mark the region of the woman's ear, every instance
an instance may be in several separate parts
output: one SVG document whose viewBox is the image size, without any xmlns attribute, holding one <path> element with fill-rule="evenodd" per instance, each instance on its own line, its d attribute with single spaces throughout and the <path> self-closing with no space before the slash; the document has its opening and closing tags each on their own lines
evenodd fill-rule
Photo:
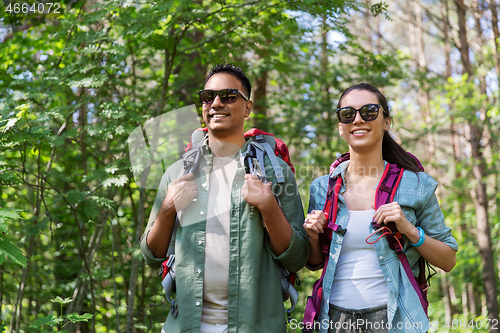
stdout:
<svg viewBox="0 0 500 333">
<path fill-rule="evenodd" d="M 392 117 L 388 116 L 389 117 L 384 118 L 384 122 L 385 124 L 384 129 L 385 131 L 389 131 L 391 129 L 392 121 Z"/>
<path fill-rule="evenodd" d="M 343 130 L 341 126 L 340 125 L 339 123 L 338 127 L 339 125 L 339 135 L 342 136 L 343 136 Z"/>
</svg>

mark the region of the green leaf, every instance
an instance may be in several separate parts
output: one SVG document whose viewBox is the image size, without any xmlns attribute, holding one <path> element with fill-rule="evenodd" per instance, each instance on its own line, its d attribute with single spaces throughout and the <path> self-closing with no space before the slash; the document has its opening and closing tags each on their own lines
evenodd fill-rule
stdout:
<svg viewBox="0 0 500 333">
<path fill-rule="evenodd" d="M 41 316 L 36 319 L 30 326 L 32 328 L 38 328 L 44 325 L 48 325 L 52 326 L 57 325 L 59 321 L 57 321 L 58 318 L 53 316 L 51 313 L 50 315 L 49 315 L 45 317 Z"/>
<path fill-rule="evenodd" d="M 58 295 L 55 299 L 51 299 L 50 301 L 56 303 L 63 304 L 67 304 L 72 302 L 73 300 L 71 298 L 67 298 L 63 299 L 59 296 Z"/>
<path fill-rule="evenodd" d="M 92 318 L 93 316 L 92 314 L 86 313 L 82 315 L 76 314 L 78 313 L 72 313 L 70 314 L 62 317 L 68 318 L 67 319 L 74 323 L 83 321 L 88 322 L 88 320 Z"/>
<path fill-rule="evenodd" d="M 19 210 L 12 210 L 0 209 L 0 222 L 2 222 L 7 218 L 11 219 L 20 218 L 20 216 L 18 213 Z M 1 230 L 0 228 L 0 231 L 7 231 L 5 230 Z"/>
<path fill-rule="evenodd" d="M 9 239 L 4 235 L 0 233 L 0 264 L 4 262 L 5 258 L 10 259 L 15 263 L 22 266 L 26 266 L 27 262 L 25 257 L 22 251 L 13 245 Z"/>
<path fill-rule="evenodd" d="M 128 182 L 128 177 L 125 175 L 121 175 L 117 177 L 113 177 L 106 179 L 103 183 L 103 185 L 104 187 L 108 187 L 112 185 L 115 185 L 119 187 L 122 186 Z"/>
</svg>

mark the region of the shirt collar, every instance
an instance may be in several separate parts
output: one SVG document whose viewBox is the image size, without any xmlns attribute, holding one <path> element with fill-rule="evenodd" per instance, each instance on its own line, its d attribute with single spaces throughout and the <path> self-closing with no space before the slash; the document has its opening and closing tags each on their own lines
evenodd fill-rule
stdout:
<svg viewBox="0 0 500 333">
<path fill-rule="evenodd" d="M 202 141 L 202 149 L 204 154 L 207 153 L 211 155 L 212 155 L 212 151 L 209 145 L 208 137 Z M 250 140 L 252 139 L 245 137 L 246 142 L 244 144 L 240 149 L 234 156 L 235 156 L 235 158 L 239 159 L 240 153 L 242 153 L 246 151 L 248 145 Z"/>
</svg>

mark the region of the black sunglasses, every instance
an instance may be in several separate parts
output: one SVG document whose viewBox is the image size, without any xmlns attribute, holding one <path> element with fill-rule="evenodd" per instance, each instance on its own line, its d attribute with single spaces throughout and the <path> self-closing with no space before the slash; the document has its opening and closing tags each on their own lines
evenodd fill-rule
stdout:
<svg viewBox="0 0 500 333">
<path fill-rule="evenodd" d="M 358 109 L 354 109 L 353 107 L 347 107 L 339 108 L 336 110 L 339 122 L 346 124 L 352 123 L 355 120 L 356 114 L 358 111 L 361 117 L 365 121 L 373 121 L 378 117 L 379 111 L 382 107 L 380 104 L 368 104 L 363 106 Z"/>
<path fill-rule="evenodd" d="M 209 104 L 213 102 L 218 94 L 221 101 L 226 104 L 235 102 L 239 94 L 247 101 L 249 100 L 242 92 L 237 89 L 224 89 L 220 90 L 203 90 L 197 91 L 201 102 L 205 104 Z"/>
</svg>

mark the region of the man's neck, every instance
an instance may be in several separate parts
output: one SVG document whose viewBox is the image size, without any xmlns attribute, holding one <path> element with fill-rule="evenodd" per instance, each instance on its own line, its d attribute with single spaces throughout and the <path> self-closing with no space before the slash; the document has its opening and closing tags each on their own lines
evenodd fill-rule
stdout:
<svg viewBox="0 0 500 333">
<path fill-rule="evenodd" d="M 237 153 L 245 143 L 246 141 L 243 133 L 239 133 L 234 135 L 226 136 L 214 135 L 209 129 L 208 135 L 209 145 L 212 151 L 215 156 L 222 157 L 231 156 Z"/>
</svg>

